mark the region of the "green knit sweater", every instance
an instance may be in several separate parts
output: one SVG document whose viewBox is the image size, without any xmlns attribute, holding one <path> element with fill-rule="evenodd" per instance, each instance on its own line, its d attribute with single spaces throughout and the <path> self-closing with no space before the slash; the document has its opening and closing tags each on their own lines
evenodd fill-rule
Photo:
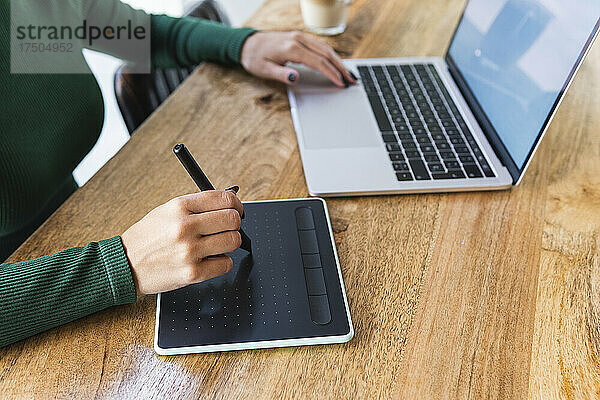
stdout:
<svg viewBox="0 0 600 400">
<path fill-rule="evenodd" d="M 8 257 L 77 187 L 71 173 L 97 141 L 103 122 L 104 109 L 100 90 L 92 74 L 10 74 L 10 0 L 0 0 L 0 95 L 3 100 L 0 106 L 0 262 Z M 32 260 L 0 265 L 0 347 L 111 306 L 136 301 L 136 293 L 129 265 L 119 236 Z M 154 14 L 151 18 L 151 36 L 152 66 L 169 67 L 194 65 L 204 60 L 238 66 L 243 42 L 254 31 L 250 29 L 234 29 L 212 22 L 189 18 L 178 19 Z M 94 21 L 105 21 L 106 26 L 117 20 L 139 18 L 141 12 L 115 0 L 12 0 L 29 3 L 31 13 L 43 4 L 44 12 L 52 11 L 82 20 L 93 15 Z M 83 56 L 77 60 L 87 67 Z M 115 54 L 126 60 L 127 54 Z"/>
</svg>

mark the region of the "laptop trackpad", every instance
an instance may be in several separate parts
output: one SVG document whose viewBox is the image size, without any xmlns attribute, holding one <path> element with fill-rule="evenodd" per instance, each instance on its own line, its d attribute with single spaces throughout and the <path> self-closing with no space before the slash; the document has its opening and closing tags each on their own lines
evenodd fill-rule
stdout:
<svg viewBox="0 0 600 400">
<path fill-rule="evenodd" d="M 381 146 L 378 128 L 363 90 L 359 85 L 353 86 L 346 89 L 339 89 L 329 83 L 323 82 L 323 86 L 311 85 L 306 80 L 299 82 L 298 86 L 292 89 L 295 95 L 297 107 L 296 111 L 302 133 L 305 147 L 309 149 L 338 148 L 369 147 Z"/>
</svg>

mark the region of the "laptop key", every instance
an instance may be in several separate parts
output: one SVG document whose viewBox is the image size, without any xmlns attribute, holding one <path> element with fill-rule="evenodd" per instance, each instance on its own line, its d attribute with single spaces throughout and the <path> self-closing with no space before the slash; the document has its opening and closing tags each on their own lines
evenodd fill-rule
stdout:
<svg viewBox="0 0 600 400">
<path fill-rule="evenodd" d="M 424 153 L 436 153 L 436 151 L 434 147 L 430 145 L 421 145 L 421 151 Z"/>
<path fill-rule="evenodd" d="M 439 157 L 435 154 L 425 154 L 424 156 L 425 160 L 429 163 L 439 163 L 440 161 Z"/>
<path fill-rule="evenodd" d="M 431 179 L 429 174 L 425 165 L 421 159 L 410 159 L 409 162 L 415 178 L 417 180 L 429 180 Z"/>
<path fill-rule="evenodd" d="M 389 131 L 392 129 L 389 121 L 379 97 L 373 96 L 368 96 L 369 101 L 371 105 L 372 110 L 378 124 L 380 131 Z"/>
<path fill-rule="evenodd" d="M 429 169 L 432 173 L 437 172 L 443 172 L 444 170 L 443 166 L 441 164 L 437 163 L 430 163 L 432 164 L 428 164 Z"/>
<path fill-rule="evenodd" d="M 447 151 L 443 151 L 439 153 L 443 160 L 455 160 L 456 158 L 454 154 L 454 153 Z"/>
<path fill-rule="evenodd" d="M 396 175 L 398 181 L 412 181 L 413 179 L 411 174 L 409 173 L 411 172 L 397 172 Z"/>
<path fill-rule="evenodd" d="M 393 133 L 391 134 L 387 133 L 389 134 L 384 133 L 383 135 L 382 133 L 382 137 L 385 143 L 397 143 L 397 141 L 396 137 Z"/>
<path fill-rule="evenodd" d="M 469 178 L 479 178 L 483 176 L 477 165 L 473 164 L 463 164 L 463 167 L 466 173 Z"/>
<path fill-rule="evenodd" d="M 481 168 L 483 172 L 486 177 L 495 177 L 495 175 L 490 166 L 486 163 L 482 163 L 481 166 Z"/>
<path fill-rule="evenodd" d="M 404 161 L 404 155 L 400 152 L 396 153 L 389 153 L 389 157 L 391 161 Z"/>
<path fill-rule="evenodd" d="M 416 143 L 414 141 L 410 140 L 411 141 L 402 141 L 402 147 L 406 150 L 412 151 L 416 151 L 417 149 Z"/>
<path fill-rule="evenodd" d="M 416 151 L 409 150 L 409 151 L 404 152 L 406 153 L 406 157 L 410 159 L 421 159 L 421 155 L 420 152 Z"/>
<path fill-rule="evenodd" d="M 460 169 L 460 163 L 457 161 L 445 161 L 444 163 L 447 169 Z"/>
<path fill-rule="evenodd" d="M 436 142 L 436 146 L 440 151 L 444 150 L 448 150 L 450 149 L 450 145 L 446 142 Z"/>
<path fill-rule="evenodd" d="M 441 179 L 458 179 L 465 178 L 465 177 L 464 173 L 460 170 L 456 170 L 452 171 L 448 171 L 447 173 L 432 173 L 432 178 L 436 180 Z"/>
<path fill-rule="evenodd" d="M 401 147 L 396 143 L 386 143 L 386 148 L 388 152 L 394 152 L 401 151 Z"/>
<path fill-rule="evenodd" d="M 477 155 L 476 156 L 477 161 L 481 164 L 486 162 L 486 161 L 485 157 L 481 154 Z"/>
<path fill-rule="evenodd" d="M 414 129 L 412 130 L 419 129 L 425 129 L 424 125 L 422 124 L 420 120 L 416 120 L 412 119 L 413 120 L 409 120 L 409 125 Z"/>
<path fill-rule="evenodd" d="M 404 74 L 408 74 L 412 75 L 412 71 L 409 65 L 402 65 L 401 64 L 400 69 Z"/>
<path fill-rule="evenodd" d="M 410 171 L 410 169 L 407 163 L 405 162 L 396 162 L 398 163 L 393 163 L 394 170 L 399 171 Z"/>
<path fill-rule="evenodd" d="M 455 146 L 455 148 L 454 148 L 457 154 L 470 154 L 468 148 L 465 146 Z"/>
<path fill-rule="evenodd" d="M 360 76 L 363 81 L 371 81 L 371 76 L 367 66 L 358 66 L 357 68 Z"/>
<path fill-rule="evenodd" d="M 437 130 L 441 132 L 440 126 L 436 119 L 435 121 L 431 121 L 427 122 L 427 125 L 429 129 L 435 128 L 439 128 Z"/>
<path fill-rule="evenodd" d="M 477 146 L 477 142 L 475 140 L 472 136 L 470 137 L 467 136 L 467 141 L 471 147 L 473 147 Z"/>
<path fill-rule="evenodd" d="M 460 137 L 459 137 L 454 136 L 450 137 L 450 142 L 454 145 L 463 145 L 465 144 L 464 140 Z"/>
<path fill-rule="evenodd" d="M 468 155 L 459 155 L 459 159 L 464 163 L 475 163 L 475 161 L 472 156 Z"/>
<path fill-rule="evenodd" d="M 408 91 L 404 88 L 403 83 L 402 86 L 398 85 L 395 85 L 398 98 L 399 98 L 402 103 L 408 105 L 412 105 Z"/>
</svg>

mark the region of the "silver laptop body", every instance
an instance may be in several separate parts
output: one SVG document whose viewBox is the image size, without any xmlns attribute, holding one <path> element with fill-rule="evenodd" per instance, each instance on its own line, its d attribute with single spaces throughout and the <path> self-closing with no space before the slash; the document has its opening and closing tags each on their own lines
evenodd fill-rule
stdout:
<svg viewBox="0 0 600 400">
<path fill-rule="evenodd" d="M 496 132 L 485 111 L 479 107 L 477 96 L 470 90 L 449 51 L 445 58 L 397 58 L 351 59 L 344 60 L 345 64 L 359 79 L 358 84 L 342 89 L 335 87 L 318 72 L 299 66 L 300 79 L 298 84 L 287 89 L 308 189 L 312 196 L 345 196 L 405 193 L 468 191 L 505 189 L 519 183 L 557 108 L 598 31 L 600 16 L 596 16 L 595 24 L 588 26 L 585 41 L 577 50 L 578 58 L 570 63 L 568 76 L 560 83 L 561 87 L 527 150 L 517 149 L 513 154 L 503 144 L 503 137 Z M 539 27 L 543 12 L 528 5 L 541 6 L 529 0 L 509 0 L 495 18 L 500 20 L 504 12 L 504 24 L 520 12 L 534 15 L 533 27 Z M 401 99 L 407 95 L 386 89 L 386 82 L 389 87 L 415 87 L 419 95 L 410 94 L 410 99 Z M 458 26 L 468 17 L 469 6 L 485 0 L 470 0 Z M 431 92 L 443 100 L 432 103 L 434 97 Z M 428 115 L 421 115 L 419 106 L 425 109 Z M 514 94 L 515 101 L 526 102 Z M 524 153 L 529 152 L 526 158 L 515 153 Z M 444 120 L 439 116 L 438 110 L 444 113 Z M 451 101 L 455 106 L 452 112 Z"/>
</svg>

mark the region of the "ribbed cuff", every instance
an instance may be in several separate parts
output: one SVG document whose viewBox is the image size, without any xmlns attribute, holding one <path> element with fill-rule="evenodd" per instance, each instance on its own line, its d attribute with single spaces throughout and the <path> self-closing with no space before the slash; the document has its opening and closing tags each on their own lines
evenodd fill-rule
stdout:
<svg viewBox="0 0 600 400">
<path fill-rule="evenodd" d="M 115 237 L 98 242 L 101 256 L 105 268 L 112 293 L 113 301 L 113 305 L 118 305 L 132 303 L 136 301 L 136 291 L 129 263 L 124 250 L 120 236 Z"/>
<path fill-rule="evenodd" d="M 235 30 L 235 33 L 232 37 L 228 45 L 227 53 L 228 53 L 230 59 L 234 60 L 238 65 L 241 64 L 241 52 L 244 44 L 247 38 L 258 31 L 252 28 L 240 28 Z"/>
<path fill-rule="evenodd" d="M 242 48 L 245 41 L 249 36 L 257 31 L 251 28 L 233 28 L 214 21 L 201 20 L 189 17 L 184 17 L 179 22 L 181 29 L 181 33 L 178 37 L 177 45 L 184 44 L 186 49 L 184 53 L 188 59 L 195 63 L 202 61 L 212 61 L 227 65 L 240 65 Z M 190 29 L 188 35 L 184 34 L 185 29 Z M 185 40 L 181 39 L 185 36 Z"/>
</svg>

